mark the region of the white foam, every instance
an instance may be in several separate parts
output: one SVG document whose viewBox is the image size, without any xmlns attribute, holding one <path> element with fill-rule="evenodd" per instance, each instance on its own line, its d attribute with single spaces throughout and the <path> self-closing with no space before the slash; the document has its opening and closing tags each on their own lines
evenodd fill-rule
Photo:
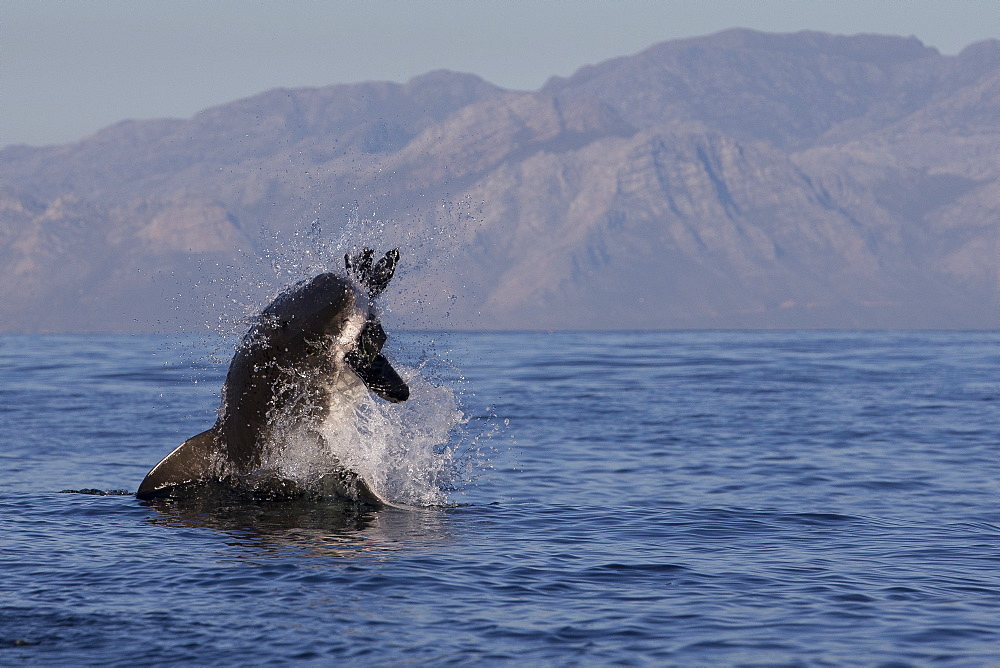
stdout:
<svg viewBox="0 0 1000 668">
<path fill-rule="evenodd" d="M 458 472 L 454 449 L 450 442 L 467 419 L 452 388 L 435 385 L 420 376 L 416 369 L 397 368 L 410 387 L 410 397 L 405 403 L 393 404 L 379 399 L 372 395 L 354 373 L 344 367 L 330 379 L 331 399 L 329 409 L 318 430 L 290 424 L 283 430 L 280 449 L 268 457 L 264 467 L 308 490 L 323 475 L 341 466 L 361 476 L 379 497 L 393 504 L 424 507 L 448 504 L 448 488 L 454 485 Z"/>
</svg>

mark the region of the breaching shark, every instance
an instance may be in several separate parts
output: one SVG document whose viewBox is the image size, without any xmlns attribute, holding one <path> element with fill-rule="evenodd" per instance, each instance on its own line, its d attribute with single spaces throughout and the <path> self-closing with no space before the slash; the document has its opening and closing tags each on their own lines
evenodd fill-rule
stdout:
<svg viewBox="0 0 1000 668">
<path fill-rule="evenodd" d="M 142 500 L 164 496 L 193 483 L 212 482 L 250 490 L 287 489 L 291 483 L 266 467 L 266 454 L 281 449 L 289 437 L 313 439 L 319 447 L 323 438 L 318 429 L 337 394 L 347 393 L 361 381 L 368 390 L 391 402 L 407 401 L 410 389 L 381 352 L 387 338 L 374 304 L 393 276 L 399 257 L 398 249 L 391 250 L 375 263 L 373 250 L 366 248 L 353 256 L 345 256 L 346 274 L 324 273 L 280 295 L 262 311 L 238 346 L 228 370 L 215 426 L 185 441 L 149 471 L 135 495 Z M 323 475 L 322 488 L 328 493 L 347 500 L 375 505 L 384 503 L 358 474 L 341 466 Z"/>
</svg>

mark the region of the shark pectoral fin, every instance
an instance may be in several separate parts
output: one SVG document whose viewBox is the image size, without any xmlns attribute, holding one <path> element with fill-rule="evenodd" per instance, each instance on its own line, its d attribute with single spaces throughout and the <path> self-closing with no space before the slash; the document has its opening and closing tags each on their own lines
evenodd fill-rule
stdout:
<svg viewBox="0 0 1000 668">
<path fill-rule="evenodd" d="M 207 479 L 212 473 L 217 445 L 214 430 L 208 430 L 189 439 L 179 446 L 159 462 L 146 476 L 140 485 L 136 495 L 140 499 L 152 498 L 178 485 Z"/>
<path fill-rule="evenodd" d="M 326 496 L 355 502 L 359 502 L 372 507 L 383 507 L 390 504 L 373 491 L 369 485 L 362 477 L 351 471 L 344 469 L 338 469 L 320 476 L 315 488 Z"/>
<path fill-rule="evenodd" d="M 355 372 L 370 390 L 382 398 L 394 403 L 406 401 L 409 397 L 409 389 L 407 385 L 383 355 L 377 354 L 369 364 L 357 367 L 353 367 Z"/>
</svg>

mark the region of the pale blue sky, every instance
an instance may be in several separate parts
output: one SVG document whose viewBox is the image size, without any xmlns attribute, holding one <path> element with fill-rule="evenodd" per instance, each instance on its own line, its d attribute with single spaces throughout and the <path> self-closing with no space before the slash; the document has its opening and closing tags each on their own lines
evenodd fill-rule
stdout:
<svg viewBox="0 0 1000 668">
<path fill-rule="evenodd" d="M 501 87 L 535 90 L 551 75 L 567 76 L 583 65 L 637 52 L 659 41 L 707 34 L 735 26 L 774 32 L 819 30 L 840 34 L 873 33 L 913 36 L 949 55 L 981 39 L 1000 37 L 1000 0 L 712 0 L 690 1 L 504 0 L 317 1 L 301 0 L 0 0 L 0 145 L 23 143 L 41 145 L 74 141 L 126 118 L 189 117 L 201 109 L 277 87 L 315 86 L 371 80 L 405 81 L 413 76 L 441 68 L 475 73 Z"/>
</svg>

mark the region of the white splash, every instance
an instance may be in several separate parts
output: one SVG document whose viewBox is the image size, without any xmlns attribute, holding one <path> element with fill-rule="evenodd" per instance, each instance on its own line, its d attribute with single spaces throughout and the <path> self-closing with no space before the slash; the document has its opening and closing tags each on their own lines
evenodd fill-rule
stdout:
<svg viewBox="0 0 1000 668">
<path fill-rule="evenodd" d="M 418 506 L 442 505 L 447 502 L 446 487 L 454 483 L 455 469 L 454 452 L 449 446 L 449 438 L 466 420 L 452 388 L 433 385 L 409 369 L 400 369 L 410 387 L 410 398 L 403 404 L 392 404 L 376 399 L 368 392 L 356 406 L 353 421 L 339 422 L 332 411 L 324 426 L 324 437 L 328 448 L 346 467 L 362 476 L 379 496 L 393 503 Z"/>
<path fill-rule="evenodd" d="M 404 403 L 394 404 L 375 398 L 355 374 L 345 369 L 329 379 L 331 394 L 329 410 L 317 429 L 290 429 L 285 431 L 280 450 L 272 455 L 266 465 L 280 477 L 294 482 L 301 488 L 308 489 L 322 476 L 340 468 L 347 469 L 361 476 L 379 497 L 395 505 L 428 507 L 448 504 L 447 489 L 455 483 L 458 469 L 455 452 L 450 443 L 467 421 L 454 390 L 446 386 L 437 386 L 420 376 L 417 369 L 397 368 L 410 387 L 410 398 Z"/>
<path fill-rule="evenodd" d="M 344 331 L 333 352 L 334 367 L 340 369 L 324 381 L 330 384 L 330 406 L 320 425 L 295 423 L 276 416 L 281 424 L 275 431 L 281 435 L 276 448 L 264 453 L 263 469 L 308 490 L 322 477 L 338 469 L 347 469 L 361 476 L 379 497 L 393 504 L 411 506 L 437 506 L 449 503 L 448 494 L 477 479 L 482 472 L 492 467 L 491 458 L 497 427 L 493 421 L 472 425 L 461 407 L 462 389 L 452 381 L 436 378 L 424 360 L 414 369 L 393 360 L 393 366 L 409 385 L 410 397 L 405 403 L 393 404 L 373 396 L 354 373 L 343 367 L 343 353 L 356 339 L 365 318 L 359 318 Z M 221 318 L 215 330 L 230 340 L 246 329 L 263 306 L 289 286 L 326 271 L 343 272 L 343 255 L 368 247 L 379 249 L 397 247 L 406 248 L 406 257 L 436 257 L 455 245 L 448 226 L 419 232 L 423 227 L 362 215 L 356 203 L 341 224 L 326 225 L 314 217 L 308 229 L 263 240 L 262 262 L 272 276 L 254 278 L 253 295 L 244 297 L 240 291 L 249 277 L 234 282 L 232 272 L 224 272 L 218 282 L 224 286 L 230 285 L 228 300 L 240 311 L 240 317 Z M 384 300 L 405 300 L 398 291 L 406 288 L 406 282 L 398 278 Z M 380 310 L 384 315 L 393 311 L 391 303 L 382 303 Z M 427 298 L 410 294 L 410 301 Z M 403 271 L 415 271 L 404 264 Z"/>
</svg>

